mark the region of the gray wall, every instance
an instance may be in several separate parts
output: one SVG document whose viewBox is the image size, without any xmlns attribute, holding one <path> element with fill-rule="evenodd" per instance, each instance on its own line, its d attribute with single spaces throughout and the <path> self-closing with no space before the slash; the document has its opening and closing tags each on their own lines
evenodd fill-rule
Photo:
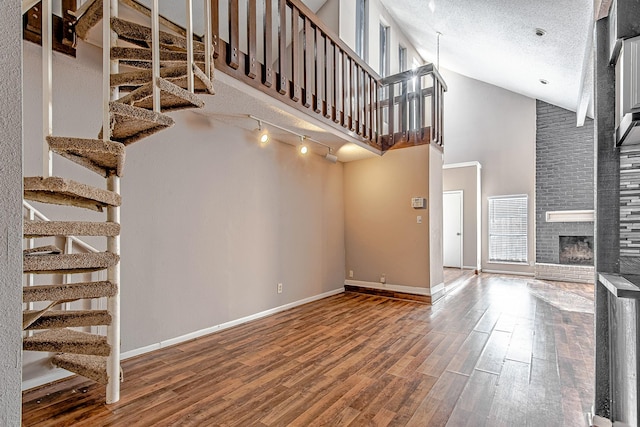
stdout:
<svg viewBox="0 0 640 427">
<path fill-rule="evenodd" d="M 275 142 L 260 148 L 255 133 L 225 124 L 227 117 L 208 114 L 206 110 L 170 113 L 177 123 L 174 127 L 128 147 L 122 186 L 122 350 L 126 352 L 342 288 L 344 280 L 343 164 L 331 164 L 318 155 L 299 156 L 295 147 Z M 94 138 L 100 128 L 100 100 L 101 84 L 100 51 L 82 42 L 76 59 L 54 54 L 54 134 Z M 25 43 L 25 174 L 39 174 L 41 157 L 39 47 Z M 55 158 L 54 174 L 104 187 L 104 179 L 63 159 Z M 39 204 L 38 208 L 53 219 L 60 219 L 69 212 L 78 219 L 104 220 L 104 215 L 78 209 L 72 210 Z M 41 376 L 46 365 L 33 359 L 29 375 Z M 104 240 L 88 240 L 92 245 L 104 249 Z M 216 103 L 216 96 L 204 96 L 206 104 Z M 277 283 L 283 283 L 283 294 L 276 293 Z"/>
<path fill-rule="evenodd" d="M 547 211 L 574 210 L 586 210 L 593 209 L 594 203 L 594 141 L 594 128 L 592 119 L 587 118 L 583 127 L 576 127 L 576 113 L 538 100 L 536 104 L 537 119 L 536 134 L 536 261 L 543 263 L 559 263 L 558 236 L 593 236 L 594 230 L 593 223 L 549 223 L 545 221 Z"/>
<path fill-rule="evenodd" d="M 446 70 L 441 70 L 450 90 L 444 95 L 445 164 L 462 163 L 477 160 L 482 166 L 482 270 L 505 271 L 516 273 L 533 273 L 535 226 L 534 203 L 535 179 L 535 100 Z M 491 196 L 518 195 L 527 194 L 529 199 L 528 252 L 529 263 L 525 265 L 517 265 L 488 262 L 488 203 L 487 198 Z"/>
<path fill-rule="evenodd" d="M 10 1 L 0 9 L 0 26 L 5 34 L 0 39 L 0 64 L 3 74 L 0 84 L 0 134 L 2 138 L 0 146 L 0 297 L 3 307 L 0 311 L 0 397 L 0 426 L 19 426 L 21 418 L 21 395 L 20 391 L 21 369 L 22 253 L 22 222 L 21 215 L 22 193 L 22 145 L 21 18 L 19 1 Z"/>
</svg>

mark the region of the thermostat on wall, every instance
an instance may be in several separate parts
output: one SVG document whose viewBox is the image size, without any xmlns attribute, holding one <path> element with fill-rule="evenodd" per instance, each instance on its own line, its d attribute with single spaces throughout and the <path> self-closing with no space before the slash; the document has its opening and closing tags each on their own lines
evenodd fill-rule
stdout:
<svg viewBox="0 0 640 427">
<path fill-rule="evenodd" d="M 426 208 L 426 199 L 421 197 L 413 197 L 411 200 L 411 204 L 413 208 L 418 209 L 422 209 Z"/>
</svg>

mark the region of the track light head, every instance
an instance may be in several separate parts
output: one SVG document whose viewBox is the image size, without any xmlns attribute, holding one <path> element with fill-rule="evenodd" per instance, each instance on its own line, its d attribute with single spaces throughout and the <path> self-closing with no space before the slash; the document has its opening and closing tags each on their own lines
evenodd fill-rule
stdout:
<svg viewBox="0 0 640 427">
<path fill-rule="evenodd" d="M 308 153 L 308 148 L 304 143 L 305 137 L 303 136 L 300 137 L 301 143 L 299 150 L 300 154 L 305 155 Z"/>
<path fill-rule="evenodd" d="M 336 155 L 335 155 L 330 152 L 326 154 L 325 159 L 330 162 L 332 163 L 336 163 L 338 159 Z"/>
<path fill-rule="evenodd" d="M 259 140 L 261 144 L 265 144 L 269 142 L 270 138 L 268 133 L 265 129 L 265 131 L 262 131 L 260 135 Z"/>
<path fill-rule="evenodd" d="M 265 144 L 269 142 L 270 138 L 269 134 L 267 130 L 268 129 L 263 129 L 261 120 L 256 120 L 258 121 L 259 141 L 261 144 Z"/>
</svg>

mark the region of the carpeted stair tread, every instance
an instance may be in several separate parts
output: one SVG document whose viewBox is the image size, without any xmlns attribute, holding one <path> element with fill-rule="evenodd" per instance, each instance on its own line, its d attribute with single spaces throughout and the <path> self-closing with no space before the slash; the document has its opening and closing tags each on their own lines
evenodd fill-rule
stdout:
<svg viewBox="0 0 640 427">
<path fill-rule="evenodd" d="M 152 50 L 148 48 L 116 47 L 111 47 L 111 59 L 116 60 L 132 61 L 151 62 L 152 58 Z M 187 53 L 178 51 L 160 50 L 160 60 L 164 65 L 168 65 L 171 63 L 175 63 L 184 65 L 187 60 Z M 204 63 L 205 59 L 205 53 L 194 52 L 194 62 Z"/>
<path fill-rule="evenodd" d="M 29 337 L 23 338 L 23 350 L 30 351 L 35 351 L 58 352 L 100 356 L 109 356 L 110 352 L 110 347 L 105 336 L 98 335 L 67 329 L 52 329 L 52 330 L 41 332 Z"/>
<path fill-rule="evenodd" d="M 53 245 L 46 245 L 48 246 L 43 246 L 25 249 L 23 251 L 23 255 L 40 255 L 61 254 L 62 250 L 57 247 Z"/>
<path fill-rule="evenodd" d="M 107 357 L 73 354 L 65 354 L 67 353 L 54 356 L 51 361 L 53 365 L 90 379 L 104 385 L 108 384 L 107 365 Z"/>
<path fill-rule="evenodd" d="M 54 255 L 29 255 L 23 256 L 23 273 L 48 274 L 63 274 L 82 273 L 102 270 L 117 264 L 119 260 L 119 256 L 115 254 L 107 252 L 92 253 L 62 254 Z"/>
<path fill-rule="evenodd" d="M 37 177 L 24 177 L 24 199 L 52 204 L 67 205 L 85 208 L 101 212 L 105 206 L 120 206 L 121 202 L 121 196 L 110 191 L 94 187 L 71 180 L 58 177 L 51 177 L 47 178 Z"/>
<path fill-rule="evenodd" d="M 168 111 L 189 108 L 202 108 L 205 104 L 198 96 L 162 78 L 158 78 L 158 86 L 160 90 L 160 102 L 162 111 Z M 153 84 L 150 82 L 117 100 L 117 102 L 151 110 L 153 109 Z"/>
<path fill-rule="evenodd" d="M 23 302 L 27 303 L 41 301 L 53 301 L 68 300 L 87 299 L 116 296 L 118 289 L 116 285 L 108 281 L 98 281 L 96 282 L 83 282 L 67 284 L 58 284 L 30 286 L 23 287 Z"/>
<path fill-rule="evenodd" d="M 150 82 L 152 77 L 152 71 L 149 69 L 136 71 L 120 73 L 111 75 L 111 87 L 134 87 L 143 85 Z M 187 71 L 186 66 L 176 66 L 174 67 L 165 67 L 160 70 L 160 77 L 165 79 L 184 89 L 187 89 Z M 210 94 L 214 94 L 213 85 L 211 81 L 199 67 L 194 66 L 194 90 L 197 92 L 205 92 Z"/>
<path fill-rule="evenodd" d="M 44 313 L 27 327 L 27 330 L 60 328 L 73 327 L 82 327 L 106 325 L 111 324 L 111 316 L 108 311 L 104 310 L 51 310 Z M 23 317 L 29 317 L 36 311 L 30 310 L 23 311 Z"/>
<path fill-rule="evenodd" d="M 89 8 L 85 13 L 77 22 L 75 26 L 75 30 L 78 37 L 84 40 L 86 39 L 89 31 L 92 28 L 96 25 L 102 20 L 103 12 L 103 5 L 102 0 L 96 0 Z"/>
<path fill-rule="evenodd" d="M 55 236 L 116 236 L 120 234 L 120 224 L 112 222 L 97 222 L 75 221 L 31 221 L 25 220 L 23 228 L 24 234 L 24 238 L 33 238 Z"/>
<path fill-rule="evenodd" d="M 111 124 L 111 140 L 119 141 L 126 145 L 128 145 L 164 129 L 173 126 L 174 120 L 170 117 L 166 115 L 141 108 L 117 102 L 110 102 Z M 102 131 L 100 131 L 100 136 L 102 135 Z"/>
<path fill-rule="evenodd" d="M 104 141 L 100 139 L 91 139 L 64 137 L 57 137 L 49 136 L 47 140 L 52 151 L 105 177 L 106 177 L 112 172 L 118 176 L 122 175 L 125 157 L 125 151 L 124 147 L 121 143 L 109 141 Z"/>
<path fill-rule="evenodd" d="M 151 29 L 149 27 L 132 22 L 119 18 L 114 18 L 111 18 L 111 29 L 117 33 L 119 38 L 128 42 L 134 44 L 144 47 L 150 47 L 152 39 Z M 170 33 L 163 31 L 159 31 L 159 40 L 161 49 L 165 49 L 182 51 L 186 51 L 187 47 L 187 39 L 183 36 Z M 204 43 L 194 40 L 193 45 L 194 52 L 204 52 L 205 48 Z"/>
</svg>

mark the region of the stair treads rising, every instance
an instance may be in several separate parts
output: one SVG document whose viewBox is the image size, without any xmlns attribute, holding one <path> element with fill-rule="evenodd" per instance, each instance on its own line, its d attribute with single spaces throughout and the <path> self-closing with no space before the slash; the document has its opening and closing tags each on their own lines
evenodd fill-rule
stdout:
<svg viewBox="0 0 640 427">
<path fill-rule="evenodd" d="M 118 60 L 125 60 L 150 62 L 152 59 L 152 53 L 151 49 L 145 48 L 115 47 L 111 47 L 111 59 Z M 160 58 L 161 62 L 170 62 L 185 63 L 187 60 L 187 52 L 160 50 Z M 205 62 L 205 55 L 202 53 L 194 52 L 194 62 Z"/>
<path fill-rule="evenodd" d="M 118 290 L 117 285 L 107 281 L 99 281 L 95 282 L 83 282 L 67 284 L 40 285 L 23 287 L 23 302 L 51 301 L 87 299 L 116 296 Z"/>
<path fill-rule="evenodd" d="M 56 255 L 23 256 L 23 267 L 24 273 L 53 274 L 59 273 L 63 274 L 82 273 L 102 270 L 117 264 L 119 260 L 119 256 L 115 254 L 107 252 L 101 252 L 97 253 L 62 254 Z"/>
<path fill-rule="evenodd" d="M 57 177 L 41 178 L 43 177 L 24 177 L 24 199 L 52 204 L 67 205 L 85 208 L 101 212 L 105 206 L 120 206 L 121 202 L 121 196 L 110 191 L 94 187 L 63 178 Z"/>
<path fill-rule="evenodd" d="M 112 222 L 96 222 L 74 221 L 31 221 L 25 220 L 23 229 L 24 231 L 24 238 L 33 238 L 55 236 L 116 236 L 120 234 L 120 224 Z"/>
<path fill-rule="evenodd" d="M 111 124 L 111 139 L 121 142 L 127 145 L 137 141 L 168 127 L 173 126 L 174 120 L 169 116 L 133 106 L 115 102 L 110 102 Z"/>
<path fill-rule="evenodd" d="M 48 136 L 47 140 L 52 151 L 105 177 L 106 177 L 112 172 L 118 176 L 122 176 L 125 157 L 125 150 L 122 144 L 116 142 L 97 139 L 73 138 L 69 137 L 58 137 Z"/>
<path fill-rule="evenodd" d="M 103 4 L 102 0 L 97 0 L 93 2 L 93 3 L 81 18 L 76 22 L 75 29 L 76 33 L 79 38 L 85 40 L 88 34 L 89 30 L 95 26 L 102 20 L 103 12 Z"/>
<path fill-rule="evenodd" d="M 121 39 L 126 41 L 143 47 L 147 47 L 151 45 L 152 38 L 151 29 L 145 26 L 119 18 L 111 18 L 111 29 L 116 32 Z M 187 38 L 180 35 L 176 35 L 163 31 L 159 31 L 159 41 L 162 48 L 173 50 L 179 50 L 186 51 L 187 47 Z M 205 47 L 204 43 L 194 40 L 193 45 L 194 52 L 204 52 Z"/>
<path fill-rule="evenodd" d="M 105 310 L 50 310 L 40 316 L 25 329 L 30 330 L 75 327 L 83 327 L 105 325 L 111 324 L 111 315 Z M 34 311 L 23 311 L 23 318 L 29 317 Z"/>
<path fill-rule="evenodd" d="M 157 83 L 160 90 L 160 102 L 162 111 L 168 111 L 189 108 L 202 108 L 205 104 L 198 96 L 164 79 L 159 78 Z M 150 82 L 119 99 L 116 102 L 135 106 L 140 108 L 153 109 L 153 84 Z"/>
<path fill-rule="evenodd" d="M 110 83 L 112 87 L 136 86 L 140 86 L 150 82 L 152 78 L 152 72 L 150 69 L 138 70 L 140 71 L 125 72 L 111 75 Z M 187 90 L 187 71 L 186 66 L 165 67 L 160 69 L 160 76 L 182 88 Z M 213 85 L 211 81 L 201 69 L 199 66 L 194 66 L 194 90 L 197 92 L 206 92 L 210 94 L 214 94 Z"/>
<path fill-rule="evenodd" d="M 29 351 L 37 351 L 60 352 L 100 356 L 108 356 L 110 353 L 110 347 L 107 341 L 106 337 L 67 329 L 55 329 L 35 334 L 23 340 L 23 349 Z"/>
<path fill-rule="evenodd" d="M 74 354 L 65 354 L 67 353 L 54 356 L 51 361 L 54 365 L 90 379 L 104 385 L 108 384 L 108 376 L 106 371 L 107 365 L 106 357 Z"/>
</svg>

